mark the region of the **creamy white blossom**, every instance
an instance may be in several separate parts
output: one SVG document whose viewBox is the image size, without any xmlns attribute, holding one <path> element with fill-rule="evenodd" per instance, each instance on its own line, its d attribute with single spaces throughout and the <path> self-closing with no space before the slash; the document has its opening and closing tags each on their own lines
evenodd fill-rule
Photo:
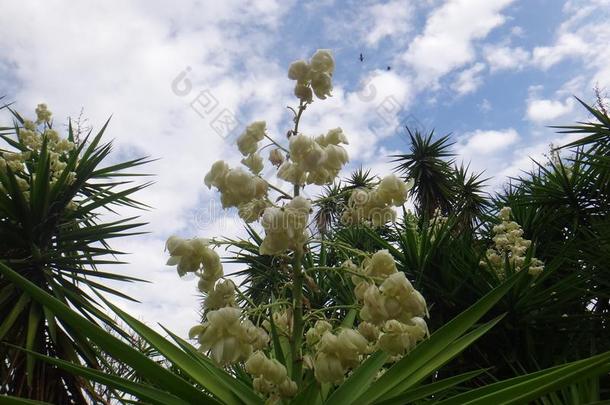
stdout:
<svg viewBox="0 0 610 405">
<path fill-rule="evenodd" d="M 269 156 L 269 160 L 272 165 L 279 167 L 285 160 L 284 154 L 282 152 L 279 148 L 275 148 L 270 151 Z"/>
<path fill-rule="evenodd" d="M 39 124 L 43 123 L 47 123 L 50 121 L 51 117 L 51 113 L 48 109 L 46 104 L 42 103 L 43 104 L 38 104 L 38 105 L 35 110 L 36 116 L 37 114 L 37 119 L 36 123 Z"/>
<path fill-rule="evenodd" d="M 310 201 L 298 195 L 282 208 L 278 207 L 272 207 L 265 209 L 261 220 L 261 224 L 265 231 L 265 237 L 260 247 L 260 254 L 265 254 L 269 255 L 280 254 L 288 250 L 301 250 L 308 237 L 306 228 L 311 208 Z"/>
<path fill-rule="evenodd" d="M 288 72 L 288 76 L 291 80 L 295 80 L 300 83 L 305 83 L 309 77 L 309 73 L 311 69 L 310 65 L 304 60 L 298 60 L 290 64 Z"/>
<path fill-rule="evenodd" d="M 329 331 L 325 331 L 315 346 L 316 353 L 313 361 L 315 378 L 320 382 L 337 384 L 343 381 L 345 374 L 352 368 L 357 367 L 360 363 L 362 356 L 367 353 L 368 343 L 366 339 L 358 332 L 352 329 L 341 329 L 337 335 Z"/>
<path fill-rule="evenodd" d="M 505 266 L 505 259 L 517 272 L 525 268 L 527 252 L 531 245 L 531 241 L 523 238 L 523 231 L 520 225 L 516 222 L 510 220 L 511 215 L 511 211 L 510 207 L 503 207 L 499 212 L 498 217 L 502 222 L 492 228 L 494 235 L 493 240 L 494 244 L 486 253 L 486 260 L 480 262 L 481 266 L 485 267 L 489 264 L 501 280 L 506 277 L 504 266 Z M 528 273 L 534 276 L 539 275 L 544 269 L 544 263 L 539 259 L 532 257 L 529 262 Z"/>
<path fill-rule="evenodd" d="M 241 310 L 237 308 L 229 307 L 225 307 L 213 311 L 209 311 L 206 315 L 206 320 L 202 325 L 192 328 L 189 334 L 193 337 L 197 336 L 200 346 L 199 350 L 203 352 L 209 352 L 211 357 L 219 364 L 224 365 L 246 360 L 252 354 L 253 349 L 246 331 L 240 320 Z"/>
<path fill-rule="evenodd" d="M 249 155 L 245 158 L 241 160 L 241 163 L 250 169 L 253 174 L 258 175 L 264 169 L 263 158 L 258 153 L 254 153 Z"/>
<path fill-rule="evenodd" d="M 320 99 L 326 99 L 327 97 L 332 95 L 331 92 L 333 88 L 332 83 L 332 78 L 330 74 L 323 72 L 315 72 L 312 77 L 311 84 L 312 89 L 314 94 Z"/>
<path fill-rule="evenodd" d="M 171 255 L 166 264 L 172 266 L 176 265 L 179 276 L 182 276 L 189 272 L 200 272 L 199 288 L 203 291 L 207 291 L 212 288 L 214 284 L 223 274 L 222 266 L 219 255 L 215 251 L 209 247 L 209 240 L 201 238 L 185 239 L 175 236 L 171 236 L 166 243 L 166 248 Z"/>
<path fill-rule="evenodd" d="M 323 135 L 315 138 L 301 134 L 291 137 L 289 146 L 291 162 L 285 162 L 280 168 L 278 172 L 278 177 L 297 185 L 310 184 L 315 184 L 320 185 L 332 183 L 349 159 L 347 152 L 339 143 L 348 143 L 340 128 L 330 131 L 334 132 L 328 138 Z"/>
<path fill-rule="evenodd" d="M 314 54 L 311 59 L 311 70 L 319 72 L 324 72 L 330 74 L 334 72 L 335 65 L 334 60 L 332 53 L 329 49 L 318 49 Z"/>
<path fill-rule="evenodd" d="M 221 202 L 224 208 L 231 207 L 238 207 L 242 204 L 248 203 L 255 199 L 260 199 L 266 197 L 268 186 L 266 181 L 259 177 L 249 173 L 240 168 L 231 168 L 223 161 L 218 161 L 213 164 L 211 170 L 205 175 L 205 183 L 210 189 L 213 185 L 221 192 Z"/>
<path fill-rule="evenodd" d="M 264 138 L 266 129 L 266 121 L 256 121 L 248 126 L 242 134 L 238 137 L 237 142 L 238 148 L 241 153 L 245 156 L 249 155 L 256 152 L 258 148 L 258 142 Z"/>
<path fill-rule="evenodd" d="M 392 207 L 397 206 L 402 206 L 406 200 L 408 191 L 412 188 L 413 182 L 406 183 L 394 175 L 390 175 L 383 178 L 376 188 L 372 189 L 362 188 L 353 191 L 348 201 L 348 206 L 342 215 L 342 221 L 346 224 L 352 224 L 367 223 L 373 226 L 378 227 L 395 220 L 396 214 Z"/>
<path fill-rule="evenodd" d="M 255 377 L 253 386 L 257 391 L 267 395 L 275 393 L 284 398 L 294 396 L 297 391 L 297 384 L 289 378 L 285 366 L 275 359 L 270 359 L 261 351 L 255 351 L 245 363 L 245 369 L 247 373 Z"/>
<path fill-rule="evenodd" d="M 325 99 L 331 95 L 332 87 L 332 75 L 334 71 L 335 64 L 331 51 L 326 49 L 322 49 L 315 52 L 309 63 L 303 60 L 299 60 L 292 63 L 289 68 L 288 77 L 297 82 L 294 91 L 295 96 L 303 102 L 311 103 L 313 100 L 312 93 L 316 95 L 319 99 Z"/>
</svg>

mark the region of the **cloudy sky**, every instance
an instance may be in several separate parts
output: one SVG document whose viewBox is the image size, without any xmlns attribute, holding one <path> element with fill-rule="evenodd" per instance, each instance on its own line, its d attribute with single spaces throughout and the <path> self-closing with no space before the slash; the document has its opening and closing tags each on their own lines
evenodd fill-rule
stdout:
<svg viewBox="0 0 610 405">
<path fill-rule="evenodd" d="M 546 126 L 587 118 L 572 96 L 593 102 L 593 87 L 610 90 L 610 0 L 411 0 L 371 1 L 209 0 L 170 2 L 157 0 L 122 2 L 16 1 L 0 0 L 0 94 L 6 95 L 24 115 L 32 115 L 36 103 L 46 102 L 54 113 L 56 125 L 83 112 L 95 130 L 112 114 L 108 137 L 115 139 L 114 160 L 146 155 L 160 159 L 146 167 L 157 182 L 138 197 L 155 208 L 143 214 L 149 235 L 117 242 L 117 247 L 130 253 L 130 264 L 114 270 L 152 281 L 148 283 L 121 287 L 142 304 L 120 304 L 153 326 L 158 321 L 182 335 L 197 321 L 196 280 L 179 278 L 173 269 L 165 266 L 164 240 L 171 234 L 206 237 L 240 235 L 241 223 L 220 210 L 216 195 L 203 186 L 203 177 L 213 162 L 221 157 L 235 163 L 240 159 L 233 142 L 245 125 L 254 120 L 266 120 L 271 135 L 283 140 L 291 118 L 286 106 L 296 104 L 286 72 L 290 61 L 309 57 L 317 48 L 332 48 L 336 59 L 333 98 L 315 102 L 305 114 L 300 128 L 313 136 L 340 125 L 349 138 L 350 167 L 367 166 L 382 174 L 391 168 L 386 155 L 407 149 L 404 126 L 441 134 L 452 133 L 457 154 L 474 169 L 493 177 L 490 187 L 499 186 L 506 178 L 532 166 L 529 157 L 540 158 L 550 145 L 566 141 Z"/>
</svg>

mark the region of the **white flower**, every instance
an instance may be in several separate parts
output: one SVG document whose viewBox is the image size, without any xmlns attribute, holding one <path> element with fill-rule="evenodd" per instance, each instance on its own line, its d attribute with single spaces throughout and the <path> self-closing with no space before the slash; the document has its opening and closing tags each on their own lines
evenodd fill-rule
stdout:
<svg viewBox="0 0 610 405">
<path fill-rule="evenodd" d="M 389 276 L 382 284 L 379 288 L 385 299 L 384 303 L 385 309 L 389 317 L 394 319 L 398 319 L 402 321 L 407 321 L 415 316 L 422 316 L 426 315 L 427 311 L 426 303 L 422 295 L 417 291 L 413 287 L 403 272 L 398 272 Z"/>
<path fill-rule="evenodd" d="M 392 207 L 403 205 L 406 198 L 406 193 L 412 186 L 411 182 L 407 183 L 403 182 L 395 176 L 391 175 L 383 179 L 376 189 L 358 189 L 353 191 L 348 201 L 348 207 L 342 215 L 342 221 L 347 224 L 355 224 L 367 222 L 374 226 L 378 227 L 395 220 L 396 214 Z"/>
<path fill-rule="evenodd" d="M 321 72 L 317 72 L 313 74 L 311 82 L 311 86 L 315 95 L 320 99 L 325 99 L 329 96 L 332 96 L 331 92 L 333 88 L 331 76 L 327 73 Z"/>
<path fill-rule="evenodd" d="M 333 129 L 329 130 L 326 135 L 321 135 L 315 139 L 316 141 L 323 146 L 331 145 L 339 145 L 340 143 L 347 144 L 349 143 L 345 135 L 340 127 Z"/>
<path fill-rule="evenodd" d="M 412 186 L 410 186 L 395 175 L 391 174 L 382 179 L 377 189 L 378 195 L 380 199 L 389 205 L 400 206 L 406 202 L 407 197 L 407 193 Z"/>
<path fill-rule="evenodd" d="M 393 355 L 401 355 L 408 351 L 413 347 L 417 341 L 417 336 L 414 332 L 420 331 L 420 328 L 415 326 L 410 328 L 409 326 L 396 320 L 388 320 L 383 326 L 381 334 L 378 341 L 379 347 L 383 350 Z"/>
<path fill-rule="evenodd" d="M 308 200 L 298 195 L 282 208 L 274 207 L 267 208 L 264 212 L 261 220 L 261 224 L 265 231 L 265 238 L 260 247 L 260 254 L 265 254 L 272 255 L 282 253 L 287 250 L 300 250 L 308 237 L 306 229 L 307 223 L 309 216 L 311 204 Z"/>
<path fill-rule="evenodd" d="M 296 384 L 288 378 L 287 371 L 284 365 L 275 359 L 269 359 L 262 351 L 257 351 L 250 356 L 246 362 L 245 367 L 246 372 L 251 375 L 256 377 L 253 381 L 253 385 L 256 391 L 266 394 L 271 393 L 276 387 L 281 397 L 289 397 L 295 395 L 297 390 Z"/>
<path fill-rule="evenodd" d="M 277 173 L 277 177 L 281 179 L 296 185 L 301 185 L 305 184 L 307 177 L 307 173 L 297 164 L 289 161 L 285 161 L 279 168 Z"/>
<path fill-rule="evenodd" d="M 294 95 L 302 101 L 304 102 L 311 103 L 313 100 L 313 93 L 312 89 L 308 85 L 300 83 L 296 83 L 294 90 Z"/>
<path fill-rule="evenodd" d="M 510 207 L 503 207 L 497 216 L 503 221 L 498 225 L 493 226 L 492 230 L 494 234 L 493 238 L 494 246 L 486 251 L 487 262 L 482 260 L 480 264 L 484 267 L 489 263 L 499 279 L 503 279 L 507 276 L 504 267 L 506 260 L 517 271 L 523 270 L 528 249 L 532 243 L 531 241 L 523 238 L 523 230 L 519 224 L 514 221 L 510 221 L 511 211 Z M 544 268 L 544 264 L 537 258 L 532 258 L 528 270 L 530 275 L 536 276 L 542 272 Z"/>
<path fill-rule="evenodd" d="M 499 218 L 504 221 L 510 221 L 511 209 L 510 207 L 504 207 L 500 210 L 499 214 Z"/>
<path fill-rule="evenodd" d="M 306 61 L 300 60 L 292 63 L 289 68 L 288 75 L 289 78 L 297 81 L 294 91 L 295 96 L 303 102 L 312 103 L 312 91 L 318 98 L 323 99 L 331 95 L 332 87 L 332 75 L 335 65 L 331 52 L 323 49 L 318 51 L 312 56 L 310 65 Z"/>
<path fill-rule="evenodd" d="M 209 241 L 205 239 L 197 238 L 185 240 L 176 236 L 171 236 L 166 243 L 166 249 L 171 253 L 166 265 L 177 265 L 178 274 L 182 276 L 188 272 L 195 272 L 203 269 L 203 273 L 199 276 L 205 281 L 200 281 L 200 289 L 207 292 L 213 285 L 223 274 L 222 264 L 217 253 L 209 247 Z"/>
<path fill-rule="evenodd" d="M 298 388 L 297 384 L 293 381 L 287 378 L 278 386 L 278 391 L 281 397 L 287 398 L 292 397 L 297 394 Z"/>
<path fill-rule="evenodd" d="M 204 182 L 208 188 L 211 188 L 212 186 L 219 187 L 224 184 L 224 179 L 226 175 L 229 171 L 229 166 L 225 161 L 219 160 L 214 163 L 209 171 L 204 178 Z"/>
<path fill-rule="evenodd" d="M 365 273 L 370 276 L 374 277 L 378 277 L 385 278 L 393 274 L 397 273 L 396 263 L 393 257 L 387 249 L 383 249 L 376 252 L 371 257 L 370 261 L 366 262 Z"/>
<path fill-rule="evenodd" d="M 361 356 L 367 352 L 368 346 L 367 340 L 358 332 L 352 329 L 342 329 L 336 336 L 330 331 L 324 332 L 316 345 L 316 354 L 314 360 L 314 373 L 315 377 L 319 382 L 340 383 L 343 379 L 346 372 L 350 369 L 356 367 L 360 364 Z"/>
<path fill-rule="evenodd" d="M 230 169 L 224 161 L 219 161 L 213 164 L 211 171 L 205 177 L 205 182 L 208 187 L 215 186 L 221 192 L 221 202 L 224 208 L 231 207 L 238 207 L 242 204 L 248 203 L 255 199 L 261 199 L 267 195 L 268 186 L 266 181 L 245 171 L 240 168 Z"/>
<path fill-rule="evenodd" d="M 249 223 L 257 221 L 261 216 L 265 209 L 272 205 L 265 199 L 254 199 L 246 203 L 243 203 L 238 206 L 238 214 L 245 222 Z"/>
<path fill-rule="evenodd" d="M 47 109 L 47 105 L 45 104 L 38 104 L 38 105 L 35 110 L 36 116 L 37 114 L 37 119 L 36 124 L 40 124 L 44 122 L 48 123 L 50 121 L 52 113 Z"/>
<path fill-rule="evenodd" d="M 265 135 L 266 125 L 266 121 L 258 121 L 249 125 L 243 133 L 238 137 L 237 142 L 238 148 L 241 153 L 246 156 L 255 152 L 258 148 L 258 142 L 262 140 Z"/>
<path fill-rule="evenodd" d="M 325 159 L 323 163 L 325 167 L 329 170 L 336 171 L 338 172 L 349 160 L 347 152 L 343 147 L 331 144 L 324 148 L 325 153 Z"/>
<path fill-rule="evenodd" d="M 361 322 L 358 326 L 358 330 L 362 336 L 366 338 L 368 341 L 372 341 L 372 342 L 376 341 L 379 335 L 379 328 L 373 324 L 368 322 Z"/>
<path fill-rule="evenodd" d="M 290 64 L 288 72 L 288 76 L 291 80 L 295 80 L 301 83 L 307 82 L 310 70 L 310 66 L 306 61 L 302 60 L 298 60 Z"/>
<path fill-rule="evenodd" d="M 311 69 L 317 72 L 324 72 L 330 74 L 334 72 L 335 63 L 330 50 L 326 49 L 318 49 L 314 54 L 311 59 Z"/>
<path fill-rule="evenodd" d="M 336 145 L 325 142 L 325 139 L 314 138 L 301 134 L 291 137 L 290 144 L 290 157 L 293 163 L 284 163 L 280 168 L 278 172 L 278 177 L 297 185 L 301 185 L 304 183 L 321 185 L 331 183 L 338 174 L 341 169 L 349 160 L 347 153 L 344 148 Z"/>
<path fill-rule="evenodd" d="M 335 354 L 323 352 L 318 352 L 314 359 L 314 373 L 316 380 L 322 383 L 330 383 L 337 384 L 343 381 L 345 372 L 339 358 Z"/>
<path fill-rule="evenodd" d="M 212 310 L 218 309 L 224 307 L 232 307 L 236 306 L 235 301 L 235 287 L 234 283 L 230 280 L 224 280 L 216 283 L 213 289 L 209 291 L 204 301 L 204 304 L 207 309 Z"/>
<path fill-rule="evenodd" d="M 268 346 L 270 338 L 265 330 L 253 324 L 250 320 L 246 319 L 242 324 L 245 329 L 245 335 L 248 342 L 255 350 L 259 350 L 263 349 Z"/>
<path fill-rule="evenodd" d="M 325 333 L 332 330 L 332 325 L 328 322 L 324 320 L 317 320 L 313 327 L 308 330 L 306 334 L 306 343 L 312 346 L 316 344 L 321 338 Z"/>
<path fill-rule="evenodd" d="M 241 163 L 248 167 L 253 174 L 257 175 L 264 169 L 263 158 L 258 153 L 254 153 L 249 155 L 245 158 L 241 160 Z"/>
<path fill-rule="evenodd" d="M 279 148 L 275 148 L 270 151 L 269 156 L 269 160 L 271 164 L 278 167 L 284 162 L 285 158 L 282 152 Z"/>
</svg>

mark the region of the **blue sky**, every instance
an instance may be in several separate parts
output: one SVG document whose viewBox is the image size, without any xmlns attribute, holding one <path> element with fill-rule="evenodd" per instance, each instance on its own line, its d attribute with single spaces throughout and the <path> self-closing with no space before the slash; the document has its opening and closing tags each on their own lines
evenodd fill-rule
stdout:
<svg viewBox="0 0 610 405">
<path fill-rule="evenodd" d="M 124 2 L 114 1 L 90 3 L 53 0 L 42 3 L 33 1 L 4 2 L 0 16 L 0 94 L 6 94 L 23 114 L 32 115 L 36 103 L 47 102 L 58 125 L 84 111 L 90 125 L 97 129 L 112 114 L 108 135 L 115 139 L 115 160 L 143 154 L 161 158 L 146 169 L 156 175 L 156 184 L 140 194 L 140 199 L 156 207 L 143 215 L 151 234 L 119 242 L 119 248 L 134 253 L 127 258 L 133 264 L 116 270 L 151 280 L 152 284 L 123 286 L 123 290 L 142 301 L 139 305 L 121 303 L 126 308 L 150 323 L 161 322 L 182 335 L 197 319 L 197 299 L 194 279 L 179 279 L 173 269 L 164 266 L 163 242 L 171 234 L 208 237 L 240 235 L 243 228 L 231 213 L 221 212 L 215 194 L 203 187 L 203 177 L 213 162 L 221 157 L 235 164 L 240 160 L 232 141 L 248 122 L 266 119 L 270 134 L 282 140 L 291 119 L 285 106 L 296 104 L 286 72 L 290 61 L 308 57 L 319 47 L 333 50 L 336 59 L 333 98 L 315 102 L 305 113 L 301 129 L 312 136 L 341 125 L 349 139 L 350 169 L 362 165 L 382 174 L 391 170 L 386 156 L 406 149 L 404 125 L 452 135 L 459 158 L 492 176 L 491 189 L 531 166 L 530 157 L 540 159 L 551 143 L 560 144 L 568 139 L 546 127 L 587 118 L 571 96 L 575 95 L 593 103 L 593 86 L 610 91 L 610 0 L 449 0 L 333 1 L 301 2 L 281 0 L 164 2 L 160 0 Z M 214 127 L 217 115 L 229 117 L 230 128 Z"/>
</svg>

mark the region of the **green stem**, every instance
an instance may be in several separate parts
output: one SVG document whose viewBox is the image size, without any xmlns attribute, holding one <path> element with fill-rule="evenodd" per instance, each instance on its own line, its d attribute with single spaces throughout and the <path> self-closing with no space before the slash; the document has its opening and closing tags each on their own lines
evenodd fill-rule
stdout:
<svg viewBox="0 0 610 405">
<path fill-rule="evenodd" d="M 289 194 L 279 188 L 274 186 L 267 181 L 267 183 L 268 187 L 276 191 L 286 197 L 291 198 L 293 197 L 289 195 Z"/>
<path fill-rule="evenodd" d="M 282 146 L 273 139 L 267 135 L 265 134 L 264 133 L 264 137 L 268 139 L 270 141 L 276 146 L 280 149 L 284 151 L 285 153 L 289 153 L 289 150 L 288 150 Z"/>
<path fill-rule="evenodd" d="M 291 345 L 292 363 L 292 378 L 300 388 L 301 384 L 303 362 L 302 359 L 302 347 L 303 331 L 304 327 L 303 322 L 303 277 L 304 275 L 302 270 L 303 250 L 303 246 L 298 246 L 294 253 L 293 270 L 293 328 Z M 292 136 L 298 135 L 298 127 L 302 114 L 306 107 L 306 105 L 302 100 L 299 105 L 299 110 L 294 119 L 295 125 L 292 132 Z M 299 196 L 300 190 L 299 184 L 294 186 L 293 198 Z"/>
<path fill-rule="evenodd" d="M 302 357 L 301 348 L 303 333 L 303 294 L 302 287 L 303 283 L 302 262 L 302 252 L 300 249 L 296 251 L 293 263 L 293 303 L 294 307 L 293 314 L 293 333 L 291 345 L 292 361 L 292 379 L 300 386 L 301 382 L 302 368 Z"/>
</svg>

